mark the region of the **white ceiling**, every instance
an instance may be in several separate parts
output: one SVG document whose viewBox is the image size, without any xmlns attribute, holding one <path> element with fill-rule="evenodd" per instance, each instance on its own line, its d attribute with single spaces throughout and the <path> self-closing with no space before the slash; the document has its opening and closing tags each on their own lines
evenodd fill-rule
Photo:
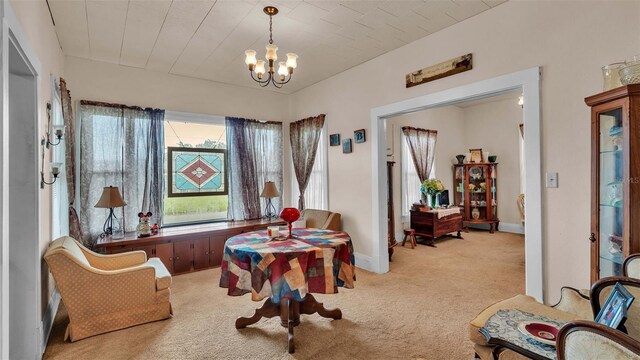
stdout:
<svg viewBox="0 0 640 360">
<path fill-rule="evenodd" d="M 282 89 L 288 92 L 294 92 L 491 8 L 507 0 L 343 1 L 306 0 L 278 0 L 274 1 L 244 0 L 49 0 L 51 10 L 59 40 L 65 55 L 185 76 L 244 86 L 258 87 L 250 78 L 244 59 L 244 49 L 258 50 L 258 57 L 263 59 L 268 38 L 268 16 L 261 10 L 268 5 L 279 7 L 279 14 L 273 18 L 274 43 L 279 47 L 278 56 L 283 59 L 288 51 L 299 54 L 298 66 L 291 82 Z"/>
</svg>

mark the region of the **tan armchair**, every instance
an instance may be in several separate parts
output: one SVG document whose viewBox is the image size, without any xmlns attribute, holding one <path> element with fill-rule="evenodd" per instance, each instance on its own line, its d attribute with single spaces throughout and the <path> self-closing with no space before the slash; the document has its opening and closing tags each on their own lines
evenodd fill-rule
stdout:
<svg viewBox="0 0 640 360">
<path fill-rule="evenodd" d="M 144 250 L 112 255 L 103 255 L 92 252 L 70 237 L 61 237 L 51 243 L 44 257 L 52 273 L 64 304 L 68 312 L 70 322 L 65 333 L 65 338 L 74 341 L 95 335 L 167 318 L 172 314 L 170 295 L 171 276 L 166 268 L 158 258 L 147 259 Z"/>
<path fill-rule="evenodd" d="M 309 209 L 305 209 L 301 212 L 301 216 L 305 219 L 307 228 L 327 229 L 331 230 L 340 231 L 341 229 L 341 214 L 324 210 Z"/>
</svg>

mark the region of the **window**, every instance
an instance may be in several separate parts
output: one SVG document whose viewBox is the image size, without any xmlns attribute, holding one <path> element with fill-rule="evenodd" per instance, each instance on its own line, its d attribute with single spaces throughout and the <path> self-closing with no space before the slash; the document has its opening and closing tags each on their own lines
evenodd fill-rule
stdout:
<svg viewBox="0 0 640 360">
<path fill-rule="evenodd" d="M 225 121 L 224 117 L 165 111 L 165 136 L 165 191 L 163 224 L 168 225 L 223 220 L 227 220 L 228 199 L 226 191 L 222 191 L 220 195 L 203 195 L 197 192 L 211 193 L 222 187 L 226 188 L 226 173 L 225 169 L 226 157 L 226 136 Z M 206 173 L 194 168 L 196 178 L 188 179 L 184 176 L 175 176 L 176 166 L 168 166 L 172 155 L 178 156 L 177 164 L 185 165 L 182 170 L 189 166 L 183 160 L 192 160 L 197 162 L 198 157 L 210 162 L 215 176 L 206 176 L 211 174 L 204 169 Z M 168 179 L 169 167 L 173 170 L 173 179 Z M 181 189 L 172 189 L 168 187 L 182 184 Z M 173 193 L 180 193 L 177 197 Z M 179 152 L 176 148 L 181 148 Z"/>
<path fill-rule="evenodd" d="M 63 137 L 59 144 L 50 148 L 53 152 L 52 162 L 58 162 L 63 164 L 60 174 L 52 186 L 52 235 L 53 239 L 69 234 L 68 209 L 69 206 L 68 201 L 66 171 L 64 164 L 65 162 L 65 142 Z M 51 118 L 51 125 L 64 125 L 62 113 L 62 109 L 60 91 L 56 78 L 52 77 L 52 106 L 50 114 Z M 54 135 L 51 135 L 50 141 L 56 142 Z"/>
<path fill-rule="evenodd" d="M 409 148 L 409 146 L 405 138 L 404 134 L 401 134 L 401 153 L 402 161 L 401 168 L 402 174 L 401 178 L 402 204 L 402 216 L 408 216 L 413 203 L 418 202 L 421 198 L 420 188 L 421 184 Z M 433 178 L 435 174 L 436 162 L 434 161 L 429 178 Z"/>
<path fill-rule="evenodd" d="M 328 172 L 327 155 L 328 147 L 327 124 L 326 121 L 321 133 L 315 160 L 311 175 L 305 191 L 305 208 L 328 210 Z M 293 168 L 291 161 L 291 174 L 292 180 L 291 182 L 292 206 L 297 207 L 299 195 L 298 183 Z"/>
</svg>

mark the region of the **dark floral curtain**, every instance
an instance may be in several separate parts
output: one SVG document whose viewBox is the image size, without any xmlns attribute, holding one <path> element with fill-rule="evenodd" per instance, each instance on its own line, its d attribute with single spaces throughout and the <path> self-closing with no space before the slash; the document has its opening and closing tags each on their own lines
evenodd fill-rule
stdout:
<svg viewBox="0 0 640 360">
<path fill-rule="evenodd" d="M 81 208 L 80 217 L 85 236 L 85 241 L 89 242 L 101 234 L 104 222 L 110 210 L 94 207 L 101 195 L 104 187 L 111 186 L 118 187 L 127 206 L 114 209 L 116 216 L 125 231 L 135 231 L 138 221 L 137 213 L 152 211 L 153 221 L 161 225 L 163 208 L 164 176 L 164 110 L 134 107 L 124 105 L 100 103 L 82 100 L 78 114 L 81 124 L 80 147 L 81 151 L 80 172 L 80 200 Z"/>
<path fill-rule="evenodd" d="M 69 236 L 82 242 L 83 236 L 82 230 L 77 212 L 75 208 L 75 199 L 76 191 L 75 182 L 76 178 L 75 147 L 75 120 L 73 114 L 71 97 L 70 92 L 67 88 L 66 81 L 60 77 L 60 90 L 62 111 L 65 128 L 65 134 L 64 138 L 65 144 L 65 164 L 67 184 L 67 190 L 69 206 Z"/>
<path fill-rule="evenodd" d="M 282 192 L 283 176 L 283 153 L 282 122 L 266 122 L 240 118 L 226 117 L 228 167 L 229 177 L 228 195 L 229 199 L 228 216 L 230 220 L 256 219 L 262 217 L 267 200 L 259 196 L 266 181 L 273 181 L 280 192 Z M 282 206 L 281 197 L 271 199 L 278 213 Z"/>
<path fill-rule="evenodd" d="M 410 127 L 403 127 L 402 130 L 407 142 L 420 182 L 423 182 L 428 179 L 432 169 L 434 160 L 437 131 Z"/>
<path fill-rule="evenodd" d="M 322 114 L 315 117 L 311 117 L 291 123 L 290 126 L 290 139 L 294 171 L 297 179 L 300 195 L 298 201 L 298 209 L 302 211 L 305 207 L 304 195 L 315 161 L 317 149 L 326 115 Z"/>
</svg>

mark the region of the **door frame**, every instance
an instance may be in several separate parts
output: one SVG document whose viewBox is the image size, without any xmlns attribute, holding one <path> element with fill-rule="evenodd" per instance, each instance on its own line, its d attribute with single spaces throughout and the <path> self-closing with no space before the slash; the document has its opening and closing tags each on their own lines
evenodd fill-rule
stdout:
<svg viewBox="0 0 640 360">
<path fill-rule="evenodd" d="M 523 109 L 525 140 L 524 148 L 525 170 L 525 212 L 527 216 L 525 231 L 525 292 L 540 301 L 544 300 L 544 275 L 543 271 L 544 257 L 542 236 L 543 232 L 542 211 L 541 122 L 540 96 L 541 67 L 535 67 L 442 91 L 397 102 L 371 109 L 372 167 L 371 173 L 372 185 L 372 203 L 373 245 L 372 270 L 378 273 L 385 273 L 389 271 L 387 228 L 387 220 L 386 151 L 386 118 L 442 106 L 451 105 L 465 101 L 493 96 L 518 89 L 522 90 L 524 101 Z"/>
<path fill-rule="evenodd" d="M 0 6 L 0 16 L 2 30 L 0 36 L 0 111 L 2 119 L 0 130 L 0 137 L 2 141 L 0 149 L 0 285 L 0 358 L 6 359 L 10 357 L 9 322 L 10 309 L 9 304 L 10 279 L 9 258 L 9 191 L 9 157 L 11 152 L 9 146 L 9 139 L 11 135 L 9 131 L 9 47 L 10 41 L 33 73 L 35 85 L 35 115 L 33 119 L 36 131 L 33 135 L 35 139 L 34 144 L 39 144 L 39 116 L 41 112 L 39 85 L 42 67 L 38 56 L 11 7 L 10 2 L 4 0 Z M 35 295 L 33 299 L 25 299 L 26 302 L 34 302 L 26 306 L 31 307 L 37 312 L 36 319 L 42 319 L 41 298 L 41 264 L 40 243 L 41 231 L 39 214 L 40 210 L 41 194 L 37 184 L 33 190 L 37 193 L 35 206 L 38 218 L 33 220 L 36 224 L 37 239 L 30 239 L 36 242 L 32 270 L 37 281 L 35 285 Z M 24 324 L 33 328 L 34 337 L 33 342 L 38 359 L 43 351 L 42 340 L 42 322 L 37 320 L 35 324 Z M 39 153 L 36 149 L 35 156 L 34 177 L 38 177 Z"/>
</svg>

